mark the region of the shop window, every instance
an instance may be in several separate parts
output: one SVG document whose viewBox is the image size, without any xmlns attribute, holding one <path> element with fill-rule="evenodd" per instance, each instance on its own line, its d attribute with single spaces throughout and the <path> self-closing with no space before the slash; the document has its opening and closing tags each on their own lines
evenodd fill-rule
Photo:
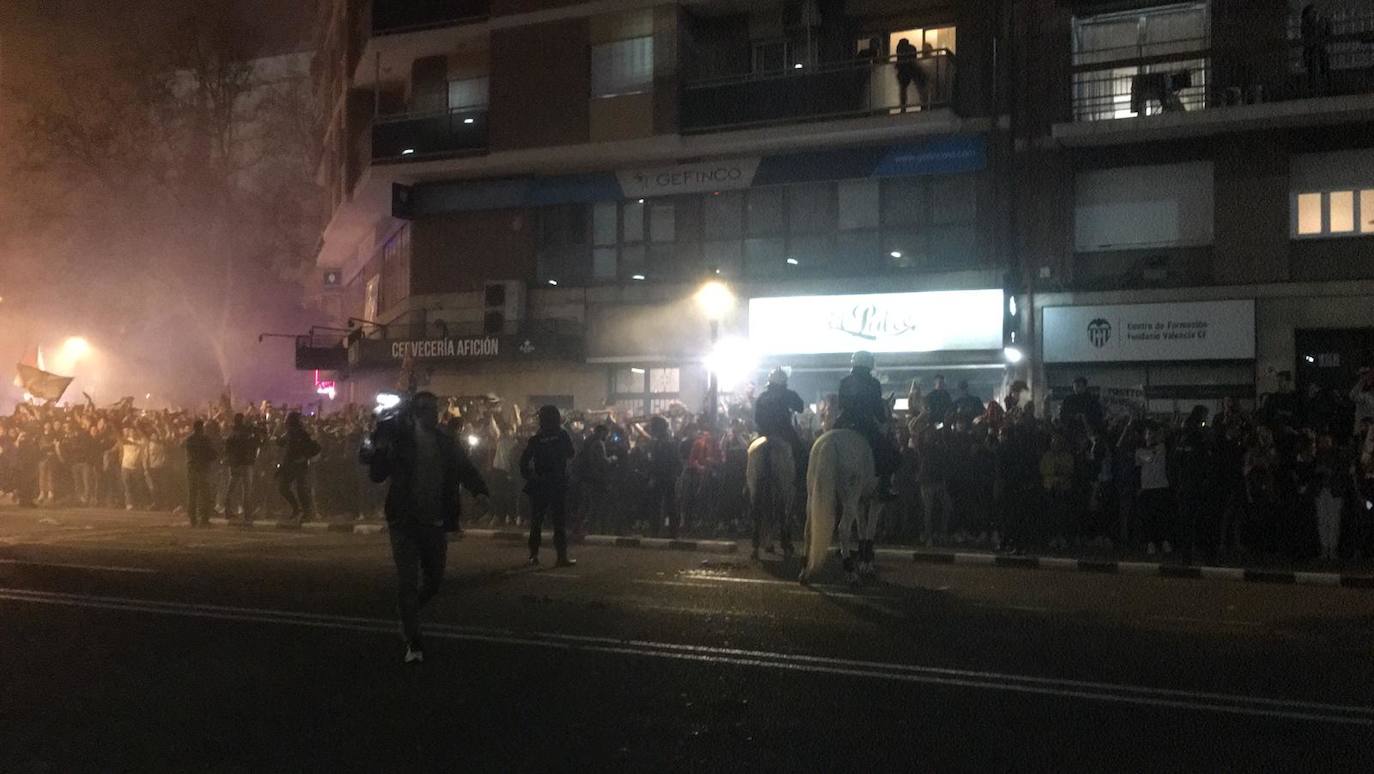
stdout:
<svg viewBox="0 0 1374 774">
<path fill-rule="evenodd" d="M 837 259 L 840 264 L 857 272 L 868 271 L 880 264 L 882 254 L 880 233 L 874 230 L 840 232 L 836 238 L 836 249 Z"/>
<path fill-rule="evenodd" d="M 740 239 L 743 235 L 742 195 L 735 192 L 723 192 L 705 197 L 702 204 L 704 227 L 704 236 L 708 240 Z"/>
<path fill-rule="evenodd" d="M 977 192 L 976 179 L 969 175 L 956 175 L 943 178 L 933 186 L 931 201 L 932 205 L 931 222 L 935 224 L 956 224 L 973 223 L 976 216 L 977 202 Z"/>
<path fill-rule="evenodd" d="M 779 238 L 757 238 L 746 240 L 744 244 L 745 262 L 746 273 L 750 276 L 770 276 L 782 273 L 788 265 L 785 261 L 784 241 Z"/>
<path fill-rule="evenodd" d="M 616 280 L 618 271 L 617 249 L 613 247 L 598 247 L 593 249 L 593 278 L 597 280 Z"/>
<path fill-rule="evenodd" d="M 788 265 L 804 269 L 814 269 L 828 266 L 832 263 L 834 251 L 834 241 L 830 235 L 801 235 L 790 238 L 787 253 Z"/>
<path fill-rule="evenodd" d="M 738 240 L 727 241 L 710 241 L 703 243 L 703 261 L 707 270 L 718 269 L 723 277 L 740 277 L 742 262 L 742 243 Z"/>
<path fill-rule="evenodd" d="M 586 205 L 561 205 L 542 208 L 538 211 L 537 248 L 537 279 L 543 283 L 551 280 L 562 283 L 568 283 L 585 280 L 588 274 L 588 213 Z"/>
<path fill-rule="evenodd" d="M 618 241 L 618 217 L 617 206 L 615 202 L 597 202 L 593 208 L 593 238 L 595 246 L 615 246 Z"/>
<path fill-rule="evenodd" d="M 835 214 L 834 187 L 827 183 L 817 183 L 790 186 L 787 190 L 789 232 L 793 234 L 826 233 L 833 231 L 836 219 Z"/>
<path fill-rule="evenodd" d="M 1316 237 L 1374 235 L 1374 188 L 1368 189 L 1296 193 L 1293 197 L 1292 233 L 1294 237 Z"/>
<path fill-rule="evenodd" d="M 645 368 L 622 368 L 616 370 L 613 375 L 613 392 L 617 395 L 632 395 L 644 393 Z"/>
<path fill-rule="evenodd" d="M 593 46 L 591 50 L 591 97 L 608 97 L 645 92 L 652 88 L 653 78 L 653 36 L 644 36 Z"/>
<path fill-rule="evenodd" d="M 644 273 L 646 266 L 646 251 L 643 243 L 621 245 L 620 255 L 621 271 L 626 276 Z"/>
<path fill-rule="evenodd" d="M 840 230 L 874 228 L 878 226 L 880 207 L 880 191 L 877 180 L 861 180 L 840 182 L 837 187 L 838 213 L 838 226 Z"/>
<path fill-rule="evenodd" d="M 777 187 L 766 187 L 747 191 L 747 234 L 752 237 L 762 237 L 780 234 L 785 230 L 783 189 Z"/>
<path fill-rule="evenodd" d="M 884 226 L 904 226 L 924 223 L 926 211 L 925 180 L 918 178 L 896 178 L 883 181 L 882 192 L 882 220 Z"/>
<path fill-rule="evenodd" d="M 680 370 L 676 368 L 650 368 L 648 372 L 650 394 L 676 394 L 680 392 Z"/>
<path fill-rule="evenodd" d="M 891 269 L 910 269 L 924 266 L 927 252 L 925 233 L 913 230 L 889 230 L 884 232 L 882 251 L 884 262 Z"/>
<path fill-rule="evenodd" d="M 611 402 L 639 415 L 667 412 L 671 404 L 680 399 L 680 368 L 654 368 L 629 366 L 614 369 L 611 376 L 612 395 Z"/>
<path fill-rule="evenodd" d="M 644 215 L 645 206 L 641 201 L 624 202 L 621 209 L 622 229 L 622 240 L 628 243 L 643 242 L 645 234 Z"/>
<path fill-rule="evenodd" d="M 978 263 L 976 251 L 976 236 L 974 228 L 962 226 L 934 227 L 929 232 L 929 254 L 932 268 L 943 269 L 974 266 Z"/>
<path fill-rule="evenodd" d="M 650 224 L 650 240 L 655 243 L 667 243 L 674 242 L 676 238 L 676 227 L 675 208 L 672 203 L 655 203 L 649 208 Z"/>
</svg>

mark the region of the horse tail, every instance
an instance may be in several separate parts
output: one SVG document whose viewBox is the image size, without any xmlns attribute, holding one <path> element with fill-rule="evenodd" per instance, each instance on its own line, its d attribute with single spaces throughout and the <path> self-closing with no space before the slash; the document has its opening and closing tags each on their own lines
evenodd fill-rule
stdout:
<svg viewBox="0 0 1374 774">
<path fill-rule="evenodd" d="M 840 475 L 839 454 L 834 436 L 824 435 L 816 442 L 810 453 L 807 475 L 807 524 L 806 571 L 807 575 L 814 575 L 824 563 L 828 553 L 832 538 Z"/>
</svg>

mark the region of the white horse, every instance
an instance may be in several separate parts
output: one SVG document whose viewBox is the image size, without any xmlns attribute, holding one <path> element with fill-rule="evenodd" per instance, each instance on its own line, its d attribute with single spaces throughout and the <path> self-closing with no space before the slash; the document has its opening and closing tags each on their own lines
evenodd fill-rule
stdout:
<svg viewBox="0 0 1374 774">
<path fill-rule="evenodd" d="M 790 557 L 793 552 L 793 528 L 792 514 L 796 498 L 796 475 L 794 458 L 791 446 L 785 441 L 759 437 L 750 444 L 747 455 L 746 488 L 754 525 L 752 558 L 758 559 L 760 547 L 771 552 L 775 542 L 780 542 L 784 558 Z"/>
<path fill-rule="evenodd" d="M 873 547 L 881 505 L 876 496 L 877 480 L 872 449 L 864 436 L 852 430 L 838 429 L 825 432 L 812 446 L 807 474 L 806 556 L 800 579 L 804 585 L 823 568 L 837 524 L 840 544 L 840 553 L 847 579 L 852 583 L 875 574 Z M 858 536 L 857 565 L 850 546 L 850 532 L 857 525 Z"/>
</svg>

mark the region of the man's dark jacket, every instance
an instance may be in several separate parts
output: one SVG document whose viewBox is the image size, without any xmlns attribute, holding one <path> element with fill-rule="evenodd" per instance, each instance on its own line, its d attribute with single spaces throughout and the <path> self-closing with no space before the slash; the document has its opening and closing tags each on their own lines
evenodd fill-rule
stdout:
<svg viewBox="0 0 1374 774">
<path fill-rule="evenodd" d="M 383 509 L 388 523 L 402 523 L 413 518 L 418 509 L 413 499 L 412 480 L 416 462 L 416 452 L 413 421 L 408 415 L 402 415 L 382 423 L 374 435 L 375 450 L 368 460 L 370 479 L 376 483 L 391 480 Z M 444 472 L 442 484 L 442 509 L 445 531 L 457 531 L 460 512 L 459 486 L 463 486 L 476 496 L 490 494 L 480 473 L 467 456 L 465 451 L 445 426 L 437 426 L 434 430 Z"/>
<path fill-rule="evenodd" d="M 880 382 L 866 369 L 855 367 L 852 372 L 841 380 L 838 393 L 839 413 L 835 427 L 872 432 L 880 425 L 888 421 L 889 415 L 887 402 L 883 398 Z"/>
</svg>

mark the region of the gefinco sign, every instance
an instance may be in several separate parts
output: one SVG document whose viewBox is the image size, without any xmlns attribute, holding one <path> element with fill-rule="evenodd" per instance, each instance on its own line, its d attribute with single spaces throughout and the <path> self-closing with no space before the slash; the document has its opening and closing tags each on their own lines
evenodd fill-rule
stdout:
<svg viewBox="0 0 1374 774">
<path fill-rule="evenodd" d="M 877 294 L 752 298 L 749 303 L 749 339 L 759 355 L 831 354 L 866 350 L 878 353 L 995 350 L 1002 349 L 1002 291 L 998 289 Z"/>
</svg>

